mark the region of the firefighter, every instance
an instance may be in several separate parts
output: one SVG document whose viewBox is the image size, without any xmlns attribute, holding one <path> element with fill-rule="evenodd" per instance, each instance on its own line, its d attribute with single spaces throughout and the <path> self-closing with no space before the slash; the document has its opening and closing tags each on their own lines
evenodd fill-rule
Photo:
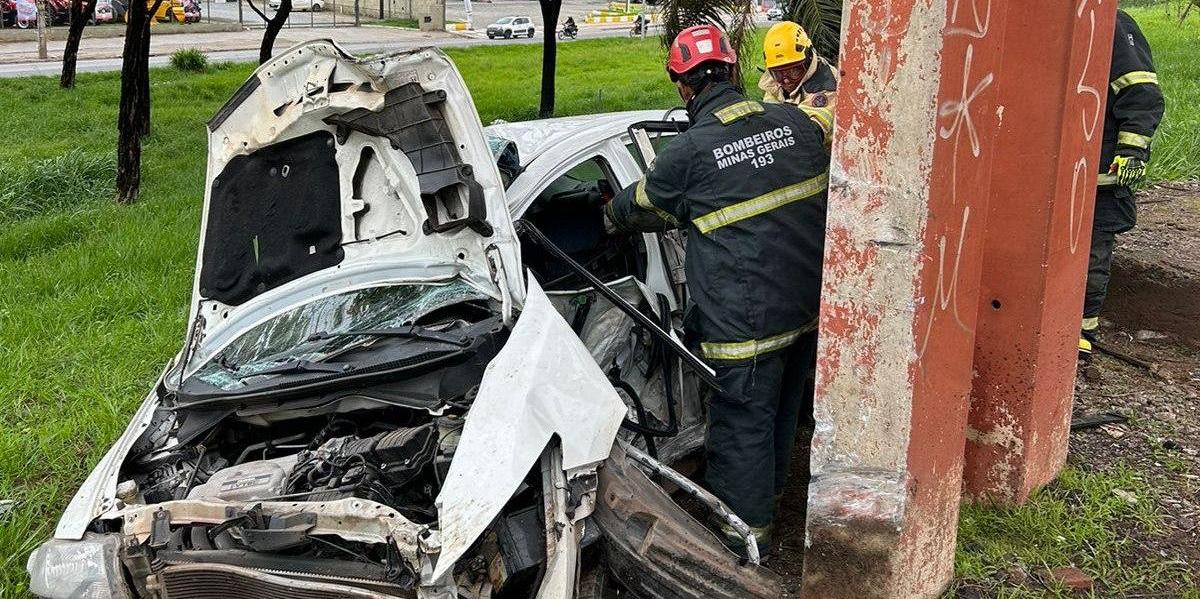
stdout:
<svg viewBox="0 0 1200 599">
<path fill-rule="evenodd" d="M 1090 361 L 1100 311 L 1107 292 L 1116 236 L 1135 227 L 1136 211 L 1132 188 L 1144 175 L 1150 156 L 1152 138 L 1164 112 L 1164 99 L 1158 84 L 1149 45 L 1133 18 L 1123 11 L 1118 9 L 1112 56 L 1097 191 L 1079 351 L 1082 360 Z"/>
<path fill-rule="evenodd" d="M 764 102 L 795 104 L 804 109 L 822 128 L 829 135 L 832 130 L 832 112 L 836 103 L 837 80 L 833 68 L 815 52 L 811 39 L 799 24 L 787 20 L 771 26 L 763 40 L 765 70 L 758 84 L 764 95 Z"/>
<path fill-rule="evenodd" d="M 815 362 L 816 334 L 824 236 L 829 157 L 820 128 L 800 111 L 747 99 L 731 80 L 737 60 L 721 30 L 709 24 L 686 28 L 671 44 L 667 70 L 687 108 L 692 125 L 664 148 L 641 181 L 621 191 L 604 210 L 610 226 L 625 231 L 650 231 L 678 227 L 687 229 L 686 277 L 691 301 L 684 319 L 686 336 L 715 369 L 722 390 L 709 399 L 706 484 L 752 528 L 764 548 L 769 546 L 776 497 L 783 492 L 799 417 L 811 415 L 811 398 L 804 390 L 804 377 Z"/>
</svg>

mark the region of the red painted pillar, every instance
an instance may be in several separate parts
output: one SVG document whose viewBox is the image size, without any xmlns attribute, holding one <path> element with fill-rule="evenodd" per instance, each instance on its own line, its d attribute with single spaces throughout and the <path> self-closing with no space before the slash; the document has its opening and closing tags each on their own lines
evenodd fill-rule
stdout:
<svg viewBox="0 0 1200 599">
<path fill-rule="evenodd" d="M 1076 355 L 1084 289 L 1116 4 L 1115 0 L 1078 0 L 1048 3 L 1040 0 L 1008 0 L 1005 48 L 996 87 L 1003 109 L 987 219 L 986 244 L 975 346 L 975 384 L 972 394 L 964 484 L 968 498 L 1023 502 L 1032 490 L 1052 480 L 1065 462 L 1076 367 Z"/>
<path fill-rule="evenodd" d="M 830 190 L 817 390 L 805 561 L 804 593 L 810 598 L 935 597 L 952 575 L 984 237 L 993 159 L 998 159 L 993 139 L 1000 118 L 995 98 L 1007 9 L 1003 0 L 848 0 L 845 4 L 839 97 Z"/>
</svg>

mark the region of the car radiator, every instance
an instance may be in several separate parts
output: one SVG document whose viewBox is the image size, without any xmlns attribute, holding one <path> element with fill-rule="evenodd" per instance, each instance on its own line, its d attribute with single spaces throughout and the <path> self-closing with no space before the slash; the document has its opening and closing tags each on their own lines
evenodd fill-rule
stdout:
<svg viewBox="0 0 1200 599">
<path fill-rule="evenodd" d="M 294 579 L 236 566 L 221 564 L 183 564 L 166 567 L 158 576 L 158 589 L 163 599 L 391 599 L 414 596 L 410 594 L 395 595 L 379 593 L 363 589 L 335 584 Z"/>
</svg>

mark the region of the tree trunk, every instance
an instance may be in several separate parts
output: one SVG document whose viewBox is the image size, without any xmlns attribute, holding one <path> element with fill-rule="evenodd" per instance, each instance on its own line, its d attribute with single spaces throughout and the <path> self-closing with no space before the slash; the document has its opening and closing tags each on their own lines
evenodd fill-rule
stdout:
<svg viewBox="0 0 1200 599">
<path fill-rule="evenodd" d="M 273 51 L 273 46 L 279 33 L 289 17 L 292 7 L 292 0 L 281 0 L 281 4 L 274 17 L 266 20 L 264 32 L 260 47 L 259 62 L 261 65 L 271 59 Z"/>
<path fill-rule="evenodd" d="M 543 47 L 541 87 L 539 117 L 546 118 L 553 116 L 555 101 L 555 85 L 557 50 L 556 43 L 556 33 L 559 16 L 563 0 L 539 0 L 543 23 L 543 34 L 544 38 Z"/>
<path fill-rule="evenodd" d="M 156 0 L 143 17 L 142 22 L 140 42 L 140 52 L 138 56 L 139 74 L 141 81 L 139 88 L 137 114 L 139 118 L 139 135 L 144 138 L 150 135 L 151 129 L 151 102 L 149 72 L 149 61 L 151 37 L 151 24 L 164 0 Z M 134 0 L 132 4 L 142 0 Z"/>
<path fill-rule="evenodd" d="M 118 118 L 117 169 L 117 202 L 127 204 L 135 202 L 138 198 L 140 187 L 142 137 L 149 129 L 149 92 L 148 59 L 149 16 L 158 10 L 158 2 L 148 11 L 144 1 L 134 0 L 128 4 L 126 32 L 124 43 Z"/>
<path fill-rule="evenodd" d="M 60 87 L 67 89 L 73 88 L 75 84 L 77 57 L 82 34 L 90 16 L 95 12 L 97 0 L 73 0 L 71 5 L 69 29 L 63 56 L 63 64 L 60 79 Z"/>
<path fill-rule="evenodd" d="M 47 41 L 47 5 L 45 0 L 38 0 L 36 3 L 37 10 L 36 15 L 36 25 L 38 48 L 38 58 L 44 60 L 48 58 Z"/>
</svg>

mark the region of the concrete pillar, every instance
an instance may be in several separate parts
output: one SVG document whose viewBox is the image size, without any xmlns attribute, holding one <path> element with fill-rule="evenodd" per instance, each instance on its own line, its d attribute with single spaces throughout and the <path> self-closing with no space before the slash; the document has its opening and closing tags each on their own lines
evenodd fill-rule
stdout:
<svg viewBox="0 0 1200 599">
<path fill-rule="evenodd" d="M 418 22 L 421 31 L 441 31 L 445 29 L 446 17 L 445 18 L 446 11 L 445 0 L 413 0 L 412 5 L 412 12 L 413 16 Z"/>
<path fill-rule="evenodd" d="M 1082 305 L 1116 5 L 1115 0 L 1080 0 L 1048 3 L 1041 0 L 1007 0 L 1008 24 L 1003 58 L 995 88 L 1003 104 L 1003 118 L 997 145 L 987 223 L 986 244 L 975 346 L 976 379 L 972 395 L 963 490 L 969 498 L 1022 503 L 1032 490 L 1055 478 L 1066 458 Z"/>
<path fill-rule="evenodd" d="M 994 98 L 1006 7 L 1003 0 L 847 0 L 844 6 L 840 84 L 829 203 L 813 450 L 804 572 L 804 593 L 809 598 L 936 597 L 952 575 L 984 236 L 995 134 L 1000 117 Z"/>
</svg>

